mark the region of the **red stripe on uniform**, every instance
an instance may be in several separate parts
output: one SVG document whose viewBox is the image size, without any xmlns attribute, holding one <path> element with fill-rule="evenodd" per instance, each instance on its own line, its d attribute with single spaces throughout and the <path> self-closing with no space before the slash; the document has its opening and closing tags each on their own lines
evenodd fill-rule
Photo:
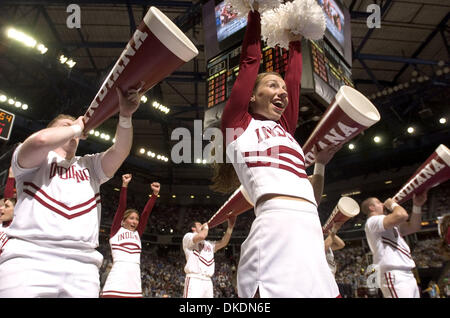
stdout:
<svg viewBox="0 0 450 318">
<path fill-rule="evenodd" d="M 389 280 L 387 276 L 387 273 L 383 273 L 385 274 L 385 278 L 389 292 L 390 292 L 392 298 L 394 298 L 393 294 L 389 285 Z"/>
<path fill-rule="evenodd" d="M 287 146 L 275 146 L 262 151 L 257 151 L 245 152 L 243 153 L 244 157 L 259 156 L 267 156 L 275 158 L 279 158 L 275 155 L 282 154 L 289 154 L 299 159 L 303 162 L 304 162 L 304 158 L 303 157 L 300 153 L 293 149 Z"/>
<path fill-rule="evenodd" d="M 213 262 L 210 264 L 207 263 L 199 257 L 199 260 L 204 264 L 209 267 L 210 266 L 214 264 L 214 262 Z"/>
<path fill-rule="evenodd" d="M 307 174 L 301 173 L 289 166 L 277 163 L 269 162 L 257 161 L 255 162 L 251 162 L 253 163 L 246 162 L 247 167 L 251 168 L 254 167 L 271 167 L 280 169 L 285 170 L 294 174 L 300 178 L 307 178 Z"/>
<path fill-rule="evenodd" d="M 102 298 L 142 298 L 142 292 L 128 292 L 112 290 L 106 290 L 108 291 L 103 291 L 101 295 Z M 117 294 L 125 294 L 130 296 L 116 295 L 108 295 L 110 293 Z M 105 295 L 106 293 L 107 295 Z"/>
<path fill-rule="evenodd" d="M 185 289 L 184 298 L 187 298 L 188 294 L 189 283 L 190 279 L 189 277 L 186 277 L 185 284 Z"/>
<path fill-rule="evenodd" d="M 24 194 L 25 193 L 29 195 L 35 199 L 40 203 L 47 208 L 68 219 L 70 219 L 69 220 L 87 213 L 96 208 L 97 204 L 97 202 L 93 205 L 85 210 L 79 212 L 71 215 L 67 214 L 56 208 L 52 206 L 43 200 L 34 193 L 28 190 L 24 190 Z"/>
<path fill-rule="evenodd" d="M 214 258 L 212 258 L 209 260 L 208 260 L 202 256 L 201 256 L 199 251 L 195 250 L 193 250 L 193 254 L 194 254 L 200 257 L 206 262 L 211 263 L 209 262 L 214 262 Z"/>
<path fill-rule="evenodd" d="M 395 290 L 394 283 L 393 285 L 391 274 L 389 271 L 389 278 L 392 288 L 393 292 L 395 296 L 395 298 L 398 298 L 398 296 Z"/>
<path fill-rule="evenodd" d="M 389 241 L 382 240 L 382 242 L 392 247 L 408 257 L 408 258 L 412 259 L 411 255 L 400 248 L 396 245 L 392 243 Z"/>
<path fill-rule="evenodd" d="M 134 243 L 124 243 L 120 244 L 111 244 L 111 246 L 120 247 L 126 248 L 131 250 L 135 250 L 139 249 L 140 251 L 141 247 L 140 246 Z M 136 246 L 134 247 L 127 247 L 129 246 Z"/>
<path fill-rule="evenodd" d="M 118 248 L 114 247 L 116 248 L 112 248 L 112 250 L 117 250 L 125 252 L 131 254 L 137 254 L 141 253 L 141 250 L 135 251 L 136 252 L 129 251 L 125 249 Z"/>
<path fill-rule="evenodd" d="M 58 205 L 65 209 L 69 210 L 73 210 L 86 206 L 96 199 L 101 194 L 99 193 L 95 194 L 95 196 L 87 201 L 84 202 L 72 207 L 70 207 L 66 205 L 62 202 L 55 199 L 50 196 L 43 190 L 36 185 L 30 182 L 24 182 L 25 187 L 26 186 L 30 186 L 36 190 L 36 193 L 40 193 L 53 202 Z"/>
<path fill-rule="evenodd" d="M 9 239 L 9 236 L 1 246 L 0 249 L 0 255 L 2 252 L 2 250 L 4 246 L 5 246 Z"/>
<path fill-rule="evenodd" d="M 193 254 L 197 256 L 201 262 L 208 266 L 212 266 L 210 265 L 214 264 L 214 258 L 213 258 L 210 260 L 209 261 L 204 258 L 201 256 L 200 255 L 195 249 L 193 253 Z"/>
<path fill-rule="evenodd" d="M 143 298 L 142 294 L 141 296 L 127 296 L 111 295 L 102 295 L 99 297 L 104 298 Z"/>
<path fill-rule="evenodd" d="M 289 158 L 284 156 L 280 156 L 280 158 L 279 159 L 286 162 L 291 164 L 297 168 L 300 169 L 305 170 L 305 168 L 304 164 L 295 163 L 294 161 Z"/>
<path fill-rule="evenodd" d="M 410 255 L 410 252 L 404 248 L 401 247 L 397 242 L 390 239 L 386 237 L 383 237 L 382 235 L 382 239 L 386 240 L 386 241 L 391 243 L 395 245 L 399 250 L 401 250 L 406 253 Z"/>
</svg>

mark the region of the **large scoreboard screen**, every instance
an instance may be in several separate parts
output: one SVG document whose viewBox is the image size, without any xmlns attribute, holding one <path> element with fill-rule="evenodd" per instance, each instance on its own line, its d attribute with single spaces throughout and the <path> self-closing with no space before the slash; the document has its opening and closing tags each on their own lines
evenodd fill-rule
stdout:
<svg viewBox="0 0 450 318">
<path fill-rule="evenodd" d="M 207 108 L 210 108 L 224 102 L 231 92 L 231 89 L 239 71 L 239 61 L 241 46 L 239 46 L 209 62 L 207 68 L 208 73 L 207 83 L 208 95 Z M 276 49 L 268 47 L 262 48 L 262 61 L 260 70 L 264 72 L 274 71 L 284 75 L 287 65 L 288 52 L 284 49 Z"/>
<path fill-rule="evenodd" d="M 308 54 L 305 62 L 305 57 L 304 55 L 303 67 L 303 71 L 306 77 L 305 81 L 312 76 L 312 80 L 313 84 L 312 88 L 314 93 L 318 95 L 317 98 L 322 104 L 329 104 L 341 86 L 345 85 L 354 87 L 354 85 L 351 79 L 351 70 L 341 58 L 326 42 L 319 43 L 321 42 L 308 41 L 307 45 L 307 50 L 304 54 Z M 309 88 L 308 85 L 303 86 L 303 78 L 302 80 L 302 89 Z"/>
</svg>

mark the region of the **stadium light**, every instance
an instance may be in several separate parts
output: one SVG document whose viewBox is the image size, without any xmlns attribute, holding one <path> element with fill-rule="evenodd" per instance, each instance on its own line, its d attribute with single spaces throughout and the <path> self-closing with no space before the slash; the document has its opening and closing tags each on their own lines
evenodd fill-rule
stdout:
<svg viewBox="0 0 450 318">
<path fill-rule="evenodd" d="M 35 39 L 31 36 L 23 32 L 12 27 L 9 27 L 6 31 L 6 33 L 7 37 L 20 43 L 26 46 L 27 47 L 35 49 L 41 54 L 45 54 L 48 50 L 48 49 L 44 44 L 40 43 L 38 43 L 36 39 Z"/>
<path fill-rule="evenodd" d="M 4 103 L 8 105 L 13 106 L 16 108 L 20 108 L 24 110 L 26 110 L 29 108 L 28 104 L 24 103 L 21 101 L 16 99 L 16 98 L 11 97 L 4 93 L 0 93 L 0 103 Z"/>
<path fill-rule="evenodd" d="M 163 105 L 156 101 L 153 101 L 152 106 L 156 109 L 166 114 L 169 113 L 170 109 L 167 107 Z"/>
</svg>

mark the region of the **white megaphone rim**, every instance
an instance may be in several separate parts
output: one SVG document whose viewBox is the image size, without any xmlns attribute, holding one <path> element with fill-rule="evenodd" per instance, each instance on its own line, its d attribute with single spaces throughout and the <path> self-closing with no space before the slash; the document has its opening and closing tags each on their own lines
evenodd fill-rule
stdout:
<svg viewBox="0 0 450 318">
<path fill-rule="evenodd" d="M 380 115 L 377 109 L 369 99 L 355 89 L 349 86 L 343 85 L 338 91 L 335 99 L 337 103 L 344 112 L 354 121 L 366 127 L 369 127 L 380 120 Z"/>
<path fill-rule="evenodd" d="M 437 147 L 436 152 L 441 159 L 448 165 L 446 166 L 450 166 L 450 150 L 444 145 L 442 144 Z"/>
<path fill-rule="evenodd" d="M 351 218 L 359 214 L 360 210 L 359 204 L 353 199 L 349 197 L 344 197 L 340 198 L 337 205 L 340 212 L 347 216 L 347 217 Z"/>
<path fill-rule="evenodd" d="M 185 62 L 189 61 L 199 53 L 196 47 L 184 33 L 163 13 L 157 8 L 152 6 L 145 15 L 144 22 L 151 31 L 172 53 Z"/>
</svg>

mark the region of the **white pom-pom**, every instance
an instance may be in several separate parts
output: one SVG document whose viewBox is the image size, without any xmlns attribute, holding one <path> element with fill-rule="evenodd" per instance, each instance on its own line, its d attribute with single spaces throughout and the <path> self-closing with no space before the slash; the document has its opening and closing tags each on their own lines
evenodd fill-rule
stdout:
<svg viewBox="0 0 450 318">
<path fill-rule="evenodd" d="M 237 13 L 237 17 L 246 17 L 249 11 L 253 11 L 255 8 L 255 4 L 259 5 L 258 6 L 258 11 L 262 13 L 263 12 L 277 7 L 281 4 L 280 0 L 226 0 L 225 4 L 231 6 L 232 11 Z"/>
<path fill-rule="evenodd" d="M 292 2 L 287 2 L 274 9 L 265 11 L 262 15 L 261 20 L 261 32 L 263 40 L 265 40 L 267 45 L 271 47 L 279 46 L 287 49 L 289 46 L 289 42 L 293 35 L 301 35 L 305 38 L 313 40 L 317 40 L 322 38 L 324 34 L 326 26 L 325 16 L 321 7 L 317 4 L 316 0 L 295 0 Z"/>
<path fill-rule="evenodd" d="M 289 32 L 284 28 L 284 24 L 282 16 L 285 14 L 284 5 L 281 9 L 281 7 L 273 10 L 269 10 L 263 13 L 261 17 L 261 32 L 262 38 L 270 48 L 271 47 L 279 46 L 287 49 L 289 46 Z"/>
<path fill-rule="evenodd" d="M 307 39 L 316 40 L 323 38 L 326 27 L 325 15 L 322 9 L 316 0 L 296 0 L 292 2 L 293 7 L 291 12 L 293 13 L 286 16 L 286 28 L 290 30 L 294 34 L 300 34 Z"/>
</svg>

